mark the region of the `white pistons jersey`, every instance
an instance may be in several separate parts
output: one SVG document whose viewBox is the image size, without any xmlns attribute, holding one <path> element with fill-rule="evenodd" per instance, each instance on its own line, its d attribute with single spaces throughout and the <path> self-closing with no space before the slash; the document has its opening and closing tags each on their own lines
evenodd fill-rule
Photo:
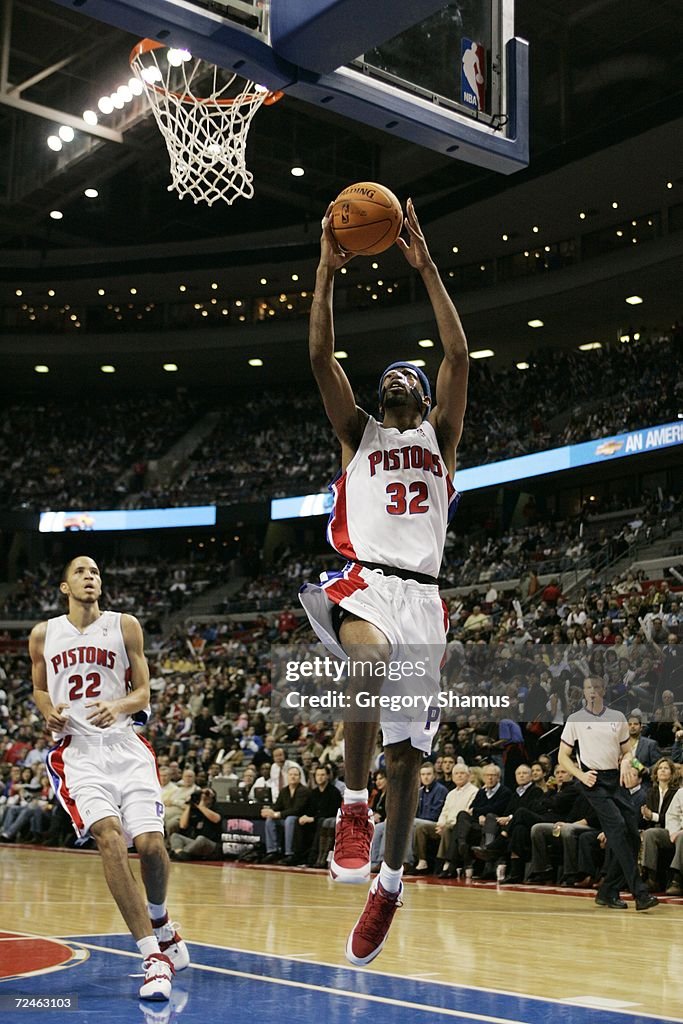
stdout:
<svg viewBox="0 0 683 1024">
<path fill-rule="evenodd" d="M 386 428 L 369 415 L 359 447 L 346 469 L 331 485 L 335 502 L 327 530 L 327 537 L 333 548 L 347 559 L 396 567 L 437 578 L 440 570 L 447 526 L 457 504 L 458 496 L 445 467 L 433 426 L 426 420 L 417 428 L 401 432 L 396 428 Z"/>
<path fill-rule="evenodd" d="M 128 691 L 129 662 L 121 629 L 121 612 L 105 611 L 81 633 L 65 615 L 48 620 L 44 648 L 48 690 L 53 705 L 66 704 L 67 725 L 62 735 L 99 735 L 127 730 L 132 722 L 129 715 L 120 715 L 112 726 L 103 729 L 90 723 L 85 716 L 93 710 L 85 706 L 97 700 L 112 701 L 122 699 Z"/>
</svg>

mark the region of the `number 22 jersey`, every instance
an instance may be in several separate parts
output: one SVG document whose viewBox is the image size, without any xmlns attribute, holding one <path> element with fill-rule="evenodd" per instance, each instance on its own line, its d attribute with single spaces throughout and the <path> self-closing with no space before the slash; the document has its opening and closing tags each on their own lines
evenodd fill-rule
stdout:
<svg viewBox="0 0 683 1024">
<path fill-rule="evenodd" d="M 129 730 L 131 720 L 129 715 L 119 715 L 116 722 L 106 729 L 95 726 L 86 719 L 92 709 L 85 706 L 97 700 L 112 701 L 122 699 L 128 691 L 130 667 L 121 628 L 121 612 L 105 611 L 81 633 L 65 614 L 47 621 L 44 649 L 48 690 L 53 705 L 66 704 L 67 725 L 63 734 L 93 735 Z"/>
<path fill-rule="evenodd" d="M 335 499 L 327 530 L 327 538 L 333 548 L 347 559 L 393 566 L 434 577 L 439 575 L 448 523 L 456 508 L 459 498 L 445 467 L 433 426 L 426 420 L 417 428 L 401 432 L 398 428 L 386 428 L 369 415 L 359 447 L 346 469 L 329 485 Z"/>
</svg>

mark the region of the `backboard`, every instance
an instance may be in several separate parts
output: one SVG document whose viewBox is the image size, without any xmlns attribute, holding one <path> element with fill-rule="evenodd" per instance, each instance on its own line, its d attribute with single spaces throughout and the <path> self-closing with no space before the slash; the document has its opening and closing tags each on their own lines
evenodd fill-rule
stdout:
<svg viewBox="0 0 683 1024">
<path fill-rule="evenodd" d="M 452 157 L 509 174 L 528 164 L 528 45 L 514 36 L 514 0 L 375 0 L 369 5 L 366 0 L 148 0 L 141 6 L 138 0 L 53 0 L 63 6 L 77 8 L 85 14 L 138 35 L 181 48 L 265 86 L 364 123 Z"/>
</svg>

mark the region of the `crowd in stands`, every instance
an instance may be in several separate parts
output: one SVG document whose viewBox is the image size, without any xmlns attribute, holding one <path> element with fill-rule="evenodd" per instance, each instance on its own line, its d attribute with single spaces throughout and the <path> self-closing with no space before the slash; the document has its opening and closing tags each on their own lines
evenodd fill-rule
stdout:
<svg viewBox="0 0 683 1024">
<path fill-rule="evenodd" d="M 202 561 L 185 561 L 178 559 L 157 559 L 153 562 L 141 560 L 122 563 L 116 561 L 108 562 L 103 569 L 104 582 L 103 601 L 107 606 L 142 618 L 148 632 L 157 633 L 158 629 L 153 624 L 172 612 L 177 611 L 205 590 L 225 581 L 227 573 L 225 564 L 213 558 Z M 64 606 L 59 592 L 59 579 L 55 577 L 56 566 L 39 565 L 35 570 L 24 570 L 17 582 L 0 604 L 0 620 L 35 620 L 63 613 Z"/>
<path fill-rule="evenodd" d="M 0 499 L 3 508 L 28 511 L 105 509 L 118 507 L 124 495 L 140 488 L 149 462 L 162 456 L 196 419 L 201 409 L 200 400 L 181 392 L 174 395 L 149 395 L 110 399 L 78 396 L 59 398 L 18 400 L 5 408 L 0 419 Z"/>
<path fill-rule="evenodd" d="M 225 403 L 224 393 L 213 401 L 210 393 L 116 399 L 78 401 L 78 415 L 70 416 L 62 401 L 18 402 L 5 411 L 0 422 L 0 491 L 4 508 L 33 510 L 107 508 L 124 504 L 142 507 L 214 503 L 227 505 L 324 490 L 338 470 L 339 452 L 311 378 L 302 386 L 268 390 Z M 614 343 L 590 352 L 548 350 L 529 358 L 529 369 L 499 368 L 480 360 L 471 367 L 467 416 L 458 454 L 458 467 L 463 468 L 676 419 L 683 400 L 683 386 L 670 369 L 677 362 L 672 337 L 656 332 L 625 343 Z M 179 463 L 174 478 L 156 484 L 147 465 L 162 456 L 190 426 L 212 408 L 221 413 L 215 426 L 188 460 Z M 376 414 L 376 382 L 354 381 L 360 406 Z"/>
<path fill-rule="evenodd" d="M 657 334 L 627 344 L 617 343 L 589 353 L 547 351 L 535 357 L 528 370 L 496 368 L 481 362 L 471 365 L 466 422 L 458 453 L 458 467 L 463 468 L 676 419 L 683 400 L 683 388 L 670 372 L 674 344 L 668 335 Z M 312 384 L 310 393 L 302 397 L 300 388 L 277 395 L 272 392 L 226 411 L 210 436 L 200 447 L 188 468 L 171 484 L 161 490 L 147 489 L 138 498 L 139 504 L 190 504 L 210 500 L 225 504 L 322 491 L 339 469 L 338 449 Z M 376 414 L 376 385 L 356 382 L 358 404 Z"/>
<path fill-rule="evenodd" d="M 501 536 L 475 540 L 459 537 L 457 529 L 448 532 L 441 574 L 441 586 L 445 588 L 479 585 L 483 592 L 478 598 L 481 602 L 490 591 L 492 605 L 497 597 L 496 585 L 512 580 L 523 602 L 536 595 L 540 576 L 569 574 L 586 576 L 590 571 L 601 569 L 639 544 L 648 543 L 666 535 L 681 525 L 682 500 L 673 496 L 662 496 L 644 491 L 639 496 L 635 508 L 631 498 L 612 499 L 603 505 L 599 501 L 589 502 L 581 514 L 569 521 L 541 521 L 532 508 L 528 518 L 535 520 L 531 525 L 508 529 Z M 339 567 L 339 558 L 329 551 L 321 555 L 291 552 L 287 547 L 269 568 L 246 580 L 240 589 L 213 609 L 219 613 L 238 613 L 248 610 L 267 611 L 276 609 L 294 598 L 303 582 L 317 580 L 322 571 Z"/>
</svg>

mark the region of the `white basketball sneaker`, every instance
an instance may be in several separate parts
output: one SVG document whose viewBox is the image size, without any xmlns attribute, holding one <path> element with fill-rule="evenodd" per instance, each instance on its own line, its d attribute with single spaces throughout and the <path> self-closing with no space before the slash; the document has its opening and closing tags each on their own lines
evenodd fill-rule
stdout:
<svg viewBox="0 0 683 1024">
<path fill-rule="evenodd" d="M 172 980 L 175 972 L 170 958 L 162 953 L 153 953 L 143 961 L 143 965 L 145 972 L 145 979 L 139 991 L 139 997 L 144 1000 L 163 1001 L 169 1000 L 172 988 Z"/>
<path fill-rule="evenodd" d="M 154 934 L 158 941 L 160 950 L 164 954 L 170 959 L 175 972 L 183 970 L 190 965 L 190 955 L 186 944 L 182 939 L 178 931 L 179 924 L 168 921 L 159 928 L 154 928 Z"/>
</svg>

